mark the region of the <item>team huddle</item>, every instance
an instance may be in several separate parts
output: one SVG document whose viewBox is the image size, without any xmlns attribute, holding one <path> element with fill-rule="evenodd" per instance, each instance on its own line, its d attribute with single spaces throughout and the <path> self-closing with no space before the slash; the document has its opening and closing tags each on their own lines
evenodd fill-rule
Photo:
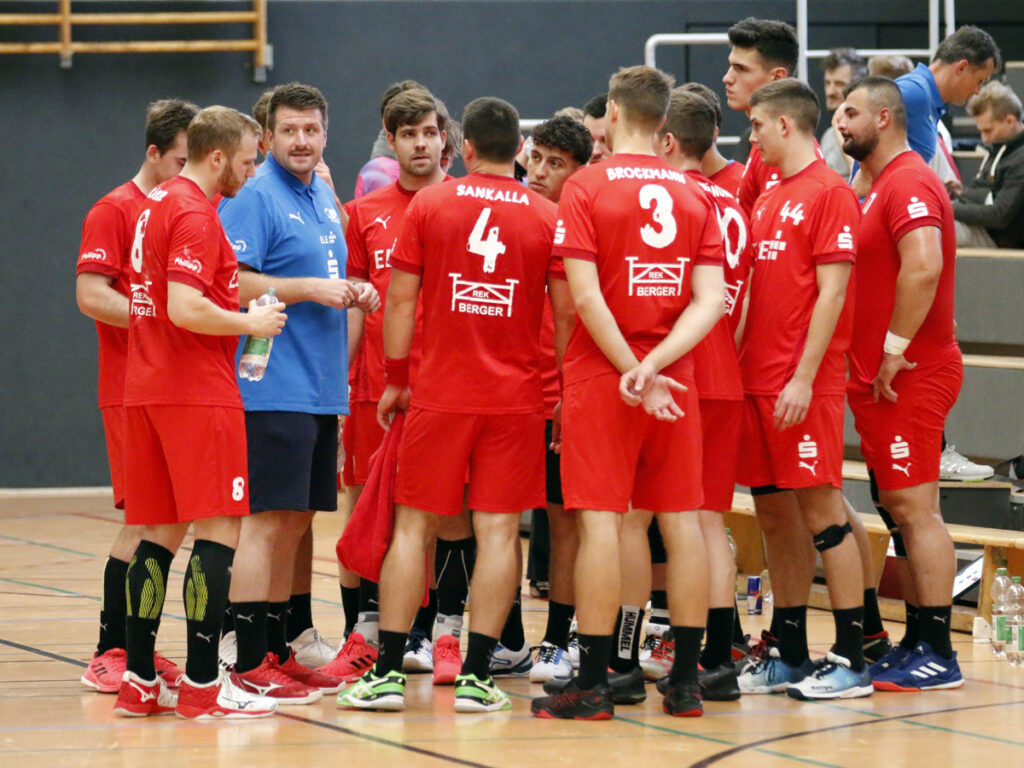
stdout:
<svg viewBox="0 0 1024 768">
<path fill-rule="evenodd" d="M 342 205 L 322 158 L 327 136 L 328 104 L 316 87 L 294 83 L 266 92 L 249 117 L 231 109 L 164 100 L 149 107 L 146 160 L 135 178 L 99 201 L 86 218 L 78 267 L 78 305 L 96 321 L 100 342 L 100 397 L 115 497 L 126 519 L 106 565 L 100 641 L 82 682 L 116 697 L 117 715 L 251 718 L 337 693 L 340 708 L 403 710 L 408 671 L 431 671 L 436 685 L 454 685 L 456 712 L 491 712 L 512 707 L 494 678 L 528 674 L 545 692 L 530 705 L 537 717 L 597 720 L 646 699 L 646 681 L 656 681 L 668 715 L 701 716 L 703 703 L 775 692 L 806 701 L 962 686 L 949 632 L 955 556 L 938 507 L 943 424 L 961 389 L 962 363 L 953 320 L 955 237 L 951 203 L 942 182 L 908 143 L 908 126 L 930 119 L 903 97 L 915 77 L 958 83 L 966 99 L 999 65 L 999 51 L 985 31 L 965 26 L 941 43 L 931 63 L 896 81 L 871 75 L 851 83 L 832 121 L 835 141 L 858 168 L 850 181 L 827 166 L 815 136 L 821 109 L 813 90 L 793 77 L 799 52 L 794 29 L 781 22 L 749 18 L 729 28 L 727 106 L 749 115 L 751 152 L 745 167 L 717 152 L 722 107 L 712 90 L 641 65 L 618 70 L 601 98 L 540 123 L 524 143 L 516 108 L 492 96 L 473 100 L 456 123 L 441 100 L 414 80 L 394 84 L 381 99 L 382 144 L 360 174 L 355 199 Z M 337 650 L 318 637 L 310 610 L 311 516 L 338 508 L 339 442 L 349 514 L 394 514 L 390 539 L 348 542 L 357 555 L 382 546 L 370 573 L 339 568 L 347 638 Z M 881 624 L 864 526 L 842 494 L 843 417 L 850 404 L 879 509 L 894 538 L 907 610 L 907 634 L 894 646 Z M 737 624 L 734 557 L 721 513 L 731 509 L 736 483 L 751 488 L 776 595 L 771 627 L 751 649 Z M 535 660 L 524 635 L 519 602 L 523 565 L 518 536 L 521 512 L 541 508 L 550 525 L 550 595 L 547 626 Z M 184 581 L 188 652 L 184 670 L 154 651 L 171 562 L 191 525 L 194 537 Z M 836 641 L 823 659 L 811 660 L 807 642 L 807 604 L 818 553 L 826 570 Z M 261 382 L 236 377 L 238 337 L 273 338 L 273 355 Z M 472 602 L 464 656 L 461 641 L 466 599 Z M 468 175 L 447 175 L 460 152 Z M 639 639 L 649 598 L 648 641 Z"/>
</svg>

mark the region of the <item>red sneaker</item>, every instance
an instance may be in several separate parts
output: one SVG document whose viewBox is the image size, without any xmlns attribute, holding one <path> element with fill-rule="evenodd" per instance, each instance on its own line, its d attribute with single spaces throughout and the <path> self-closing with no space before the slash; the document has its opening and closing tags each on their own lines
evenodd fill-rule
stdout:
<svg viewBox="0 0 1024 768">
<path fill-rule="evenodd" d="M 459 641 L 454 635 L 446 634 L 438 638 L 433 647 L 433 685 L 454 685 L 456 676 L 461 673 L 462 659 Z"/>
<path fill-rule="evenodd" d="M 126 670 L 126 650 L 119 648 L 115 648 L 93 656 L 80 680 L 82 684 L 101 693 L 119 693 Z"/>
<path fill-rule="evenodd" d="M 169 691 L 162 679 L 158 677 L 151 681 L 146 681 L 134 673 L 125 671 L 113 712 L 118 715 L 130 717 L 143 717 L 153 715 L 164 715 L 174 713 L 177 702 L 177 696 Z"/>
<path fill-rule="evenodd" d="M 165 682 L 168 688 L 177 689 L 185 675 L 184 670 L 180 668 L 160 653 L 154 653 L 154 664 L 157 675 Z"/>
<path fill-rule="evenodd" d="M 279 665 L 280 670 L 294 680 L 310 687 L 319 689 L 324 693 L 338 693 L 348 684 L 340 678 L 328 675 L 312 670 L 298 662 L 295 652 L 290 651 L 288 659 L 285 663 Z"/>
<path fill-rule="evenodd" d="M 260 667 L 243 672 L 235 672 L 233 682 L 249 693 L 274 699 L 280 704 L 309 704 L 320 700 L 322 696 L 320 689 L 296 681 L 282 670 L 274 653 L 268 653 Z"/>
<path fill-rule="evenodd" d="M 182 680 L 175 712 L 178 716 L 187 719 L 212 719 L 265 717 L 275 713 L 278 701 L 249 693 L 242 685 L 234 672 L 223 674 L 218 680 L 202 685 L 194 683 L 186 677 Z"/>
<path fill-rule="evenodd" d="M 315 671 L 329 676 L 341 678 L 344 682 L 352 682 L 359 678 L 374 665 L 378 656 L 378 649 L 367 643 L 362 633 L 352 632 L 332 662 L 321 667 Z"/>
</svg>

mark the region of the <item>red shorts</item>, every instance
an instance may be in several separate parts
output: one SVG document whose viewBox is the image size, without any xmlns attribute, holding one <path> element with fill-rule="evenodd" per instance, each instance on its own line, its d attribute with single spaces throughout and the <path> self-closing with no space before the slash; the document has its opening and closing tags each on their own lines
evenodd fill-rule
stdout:
<svg viewBox="0 0 1024 768">
<path fill-rule="evenodd" d="M 385 433 L 377 421 L 377 403 L 360 402 L 351 404 L 349 415 L 345 417 L 342 436 L 345 458 L 342 474 L 342 481 L 346 487 L 357 485 L 365 485 L 368 474 L 370 457 L 381 445 Z"/>
<path fill-rule="evenodd" d="M 396 503 L 446 516 L 453 516 L 462 513 L 468 472 L 468 506 L 475 511 L 498 513 L 517 513 L 545 505 L 544 414 L 468 414 L 428 411 L 413 407 L 407 413 L 399 452 Z"/>
<path fill-rule="evenodd" d="M 125 415 L 123 406 L 109 406 L 101 409 L 103 421 L 106 446 L 108 455 L 115 508 L 124 510 L 125 505 L 124 474 L 124 443 Z"/>
<path fill-rule="evenodd" d="M 742 434 L 745 461 L 737 471 L 737 482 L 748 487 L 774 485 L 781 489 L 806 488 L 829 484 L 842 489 L 843 423 L 845 412 L 845 398 L 840 395 L 817 395 L 813 397 L 804 422 L 779 432 L 774 425 L 774 412 L 777 395 L 748 395 L 745 400 Z"/>
<path fill-rule="evenodd" d="M 703 484 L 704 502 L 702 509 L 721 512 L 730 511 L 733 507 L 733 498 L 735 490 L 735 480 L 740 451 L 740 436 L 742 427 L 744 404 L 742 400 L 721 400 L 700 398 L 699 404 L 703 434 Z"/>
<path fill-rule="evenodd" d="M 238 408 L 207 406 L 153 406 L 126 406 L 125 411 L 125 477 L 126 523 L 134 525 L 160 525 L 221 516 L 249 515 L 247 452 L 244 412 Z"/>
<path fill-rule="evenodd" d="M 918 379 L 909 386 L 900 386 L 898 377 L 893 383 L 899 399 L 895 403 L 882 398 L 875 404 L 871 391 L 849 390 L 848 397 L 856 428 L 861 440 L 861 451 L 881 490 L 897 490 L 938 481 L 943 429 L 948 414 L 955 403 L 961 387 L 963 376 L 962 364 L 958 361 Z"/>
<path fill-rule="evenodd" d="M 568 385 L 564 391 L 561 471 L 565 509 L 605 510 L 626 513 L 631 506 L 657 513 L 697 510 L 703 505 L 701 417 L 696 388 L 692 379 L 681 382 L 689 388 L 676 394 L 676 400 L 686 415 L 675 422 L 658 421 L 639 407 L 627 406 L 618 393 L 619 377 L 618 373 L 608 373 Z"/>
</svg>

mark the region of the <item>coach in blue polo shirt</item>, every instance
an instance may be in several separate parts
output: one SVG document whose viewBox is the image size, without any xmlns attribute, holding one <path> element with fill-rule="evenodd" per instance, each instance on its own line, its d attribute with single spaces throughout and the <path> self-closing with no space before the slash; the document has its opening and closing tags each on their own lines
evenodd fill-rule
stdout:
<svg viewBox="0 0 1024 768">
<path fill-rule="evenodd" d="M 314 172 L 326 146 L 327 104 L 319 89 L 293 83 L 274 90 L 267 115 L 268 158 L 235 198 L 222 201 L 219 214 L 239 261 L 239 291 L 242 302 L 258 297 L 273 285 L 279 300 L 288 305 L 289 333 L 276 337 L 267 371 L 260 382 L 239 381 L 245 409 L 248 442 L 251 516 L 243 521 L 240 538 L 250 542 L 253 558 L 234 563 L 231 597 L 237 643 L 235 670 L 246 684 L 261 693 L 270 691 L 284 702 L 303 703 L 320 698 L 301 686 L 280 686 L 280 672 L 319 691 L 324 682 L 311 678 L 292 656 L 285 633 L 295 554 L 315 511 L 337 509 L 336 475 L 338 414 L 347 414 L 347 306 L 373 309 L 378 299 L 369 283 L 356 284 L 345 279 L 346 245 L 332 190 Z"/>
</svg>

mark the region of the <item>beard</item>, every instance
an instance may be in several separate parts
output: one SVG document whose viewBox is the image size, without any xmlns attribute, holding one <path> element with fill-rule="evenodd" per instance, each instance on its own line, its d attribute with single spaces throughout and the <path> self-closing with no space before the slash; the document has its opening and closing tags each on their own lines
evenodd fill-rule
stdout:
<svg viewBox="0 0 1024 768">
<path fill-rule="evenodd" d="M 229 162 L 221 172 L 217 179 L 217 183 L 222 196 L 231 198 L 235 196 L 244 184 L 244 179 L 240 179 L 234 172 Z"/>
<path fill-rule="evenodd" d="M 846 137 L 843 142 L 842 147 L 844 152 L 858 162 L 863 162 L 876 148 L 880 139 L 878 131 L 876 130 L 870 135 L 858 140 L 851 136 Z"/>
</svg>

